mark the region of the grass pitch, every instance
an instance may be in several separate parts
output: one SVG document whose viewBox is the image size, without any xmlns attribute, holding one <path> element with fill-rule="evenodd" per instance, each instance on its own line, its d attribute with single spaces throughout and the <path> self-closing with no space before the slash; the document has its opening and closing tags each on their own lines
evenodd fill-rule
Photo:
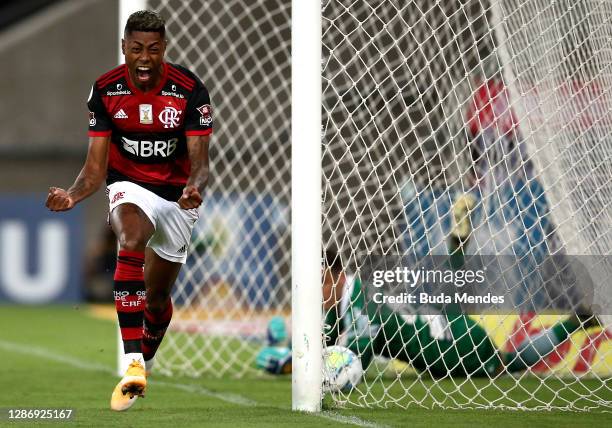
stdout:
<svg viewBox="0 0 612 428">
<path fill-rule="evenodd" d="M 142 427 L 265 427 L 288 426 L 334 427 L 343 426 L 392 427 L 444 426 L 549 427 L 595 427 L 612 426 L 612 413 L 547 411 L 535 412 L 487 410 L 452 410 L 412 408 L 404 409 L 395 407 L 370 409 L 358 408 L 330 409 L 317 416 L 291 412 L 291 382 L 289 377 L 238 380 L 152 376 L 146 399 L 140 399 L 132 409 L 121 414 L 108 410 L 110 395 L 117 380 L 115 374 L 116 352 L 116 327 L 114 323 L 92 317 L 86 306 L 72 307 L 64 306 L 31 308 L 0 306 L 0 426 L 37 426 L 41 425 L 87 427 L 93 426 Z M 75 410 L 73 421 L 61 423 L 50 421 L 8 421 L 7 408 L 70 408 Z M 497 399 L 494 395 L 514 383 L 501 380 L 493 392 L 482 392 L 484 400 Z M 538 379 L 527 379 L 520 386 L 527 392 L 540 386 Z M 401 393 L 400 385 L 396 383 L 388 394 Z M 457 387 L 442 383 L 439 392 L 446 394 L 445 389 Z M 454 393 L 468 396 L 467 385 Z M 604 388 L 605 399 L 611 400 L 609 392 Z M 425 389 L 432 386 L 423 384 L 423 397 Z"/>
</svg>

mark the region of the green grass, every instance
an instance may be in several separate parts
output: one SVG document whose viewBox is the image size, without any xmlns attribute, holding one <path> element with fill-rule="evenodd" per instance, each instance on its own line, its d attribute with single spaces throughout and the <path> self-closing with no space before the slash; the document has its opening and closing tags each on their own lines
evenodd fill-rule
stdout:
<svg viewBox="0 0 612 428">
<path fill-rule="evenodd" d="M 157 375 L 152 378 L 146 399 L 141 399 L 129 412 L 117 413 L 108 410 L 109 396 L 117 380 L 113 373 L 116 357 L 116 328 L 114 323 L 91 317 L 85 307 L 52 307 L 30 308 L 0 306 L 0 409 L 15 408 L 75 408 L 75 417 L 69 426 L 167 427 L 272 427 L 281 426 L 302 427 L 351 426 L 340 422 L 338 417 L 381 426 L 465 426 L 528 427 L 551 426 L 562 427 L 611 426 L 612 414 L 601 412 L 565 412 L 561 411 L 527 412 L 491 410 L 451 410 L 395 407 L 370 409 L 351 406 L 341 409 L 330 409 L 321 416 L 291 412 L 291 383 L 289 377 L 236 380 L 208 378 L 170 378 Z M 457 386 L 450 381 L 440 383 L 409 377 L 395 382 L 372 382 L 371 394 L 352 393 L 351 402 L 365 400 L 372 403 L 382 395 L 382 388 L 387 388 L 387 397 L 404 398 L 406 385 L 417 399 L 428 405 L 437 400 L 459 401 L 486 385 L 475 382 Z M 498 404 L 503 403 L 504 395 L 516 382 L 508 378 L 495 383 L 494 387 L 485 388 L 476 401 L 498 400 Z M 541 383 L 531 378 L 520 383 L 514 392 L 526 400 Z M 550 384 L 538 393 L 538 397 L 548 398 L 572 393 L 561 384 Z M 5 415 L 0 426 L 35 426 L 42 425 L 61 426 L 54 422 L 26 423 L 8 422 Z"/>
</svg>

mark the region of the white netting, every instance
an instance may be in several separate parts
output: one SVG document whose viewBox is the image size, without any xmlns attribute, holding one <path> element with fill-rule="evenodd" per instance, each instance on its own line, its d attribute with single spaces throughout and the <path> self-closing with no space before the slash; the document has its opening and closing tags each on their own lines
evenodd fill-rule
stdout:
<svg viewBox="0 0 612 428">
<path fill-rule="evenodd" d="M 211 145 L 211 176 L 201 217 L 188 261 L 175 287 L 173 298 L 176 308 L 172 328 L 158 354 L 161 369 L 175 373 L 237 377 L 256 373 L 253 362 L 260 343 L 253 343 L 253 339 L 261 338 L 270 316 L 290 314 L 290 232 L 289 228 L 290 186 L 290 38 L 290 4 L 282 0 L 268 0 L 253 2 L 231 1 L 149 1 L 148 5 L 167 19 L 168 60 L 186 66 L 199 75 L 209 90 L 214 111 L 214 132 Z"/>
<path fill-rule="evenodd" d="M 371 406 L 408 405 L 458 407 L 563 408 L 581 409 L 611 406 L 612 348 L 603 346 L 591 355 L 584 351 L 608 342 L 611 335 L 598 329 L 579 328 L 551 352 L 536 335 L 581 309 L 590 291 L 569 286 L 580 283 L 580 270 L 559 269 L 577 261 L 567 255 L 611 255 L 610 235 L 612 202 L 609 116 L 610 66 L 609 33 L 612 29 L 612 2 L 575 5 L 571 2 L 509 1 L 477 1 L 443 2 L 417 0 L 364 2 L 324 1 L 324 173 L 325 177 L 324 224 L 326 248 L 337 249 L 344 269 L 354 273 L 361 283 L 342 279 L 344 302 L 334 308 L 332 296 L 328 302 L 328 342 L 346 344 L 366 361 L 374 354 L 385 358 L 371 364 L 364 384 L 349 394 L 335 394 L 335 401 Z M 367 255 L 404 255 L 403 266 L 441 270 L 446 256 L 432 260 L 431 255 L 447 255 L 459 248 L 453 235 L 456 218 L 467 217 L 471 225 L 462 248 L 466 254 L 495 255 L 480 262 L 487 267 L 485 293 L 505 295 L 507 304 L 494 315 L 458 318 L 450 329 L 447 317 L 429 308 L 417 319 L 418 305 L 394 304 L 382 305 L 374 301 L 377 290 L 397 298 L 405 288 L 374 289 Z M 606 258 L 577 260 L 582 264 L 610 273 Z M 529 370 L 516 362 L 528 352 L 532 351 Z M 445 348 L 443 343 L 431 339 L 451 338 L 457 347 Z M 555 317 L 535 316 L 554 309 L 566 314 Z M 611 288 L 594 290 L 607 300 Z M 492 342 L 498 354 L 483 349 Z M 499 374 L 502 366 L 514 374 Z"/>
<path fill-rule="evenodd" d="M 573 304 L 571 292 L 542 276 L 541 268 L 551 254 L 611 254 L 611 163 L 612 143 L 610 118 L 612 1 L 519 1 L 461 0 L 359 1 L 323 0 L 323 239 L 325 248 L 337 250 L 344 269 L 361 279 L 367 254 L 409 256 L 416 264 L 432 254 L 448 255 L 457 200 L 470 207 L 467 253 L 506 256 L 488 290 L 501 289 L 514 299 L 531 303 L 530 311 L 515 315 L 478 316 L 474 318 L 503 353 L 562 317 L 534 316 L 533 311 Z M 212 175 L 202 225 L 190 261 L 177 286 L 175 321 L 159 353 L 161 369 L 177 373 L 241 376 L 257 373 L 251 368 L 269 317 L 279 314 L 289 318 L 290 88 L 290 2 L 281 0 L 233 1 L 203 1 L 156 0 L 148 3 L 168 20 L 169 59 L 187 66 L 200 75 L 210 91 L 216 115 L 211 157 Z M 572 408 L 610 407 L 612 358 L 609 336 L 597 329 L 580 329 L 531 370 L 479 377 L 455 373 L 433 373 L 433 362 L 416 371 L 405 364 L 421 365 L 393 349 L 411 344 L 410 338 L 390 331 L 390 320 L 383 321 L 382 336 L 345 316 L 351 311 L 344 305 L 337 326 L 346 328 L 338 343 L 356 331 L 375 340 L 375 353 L 387 357 L 373 360 L 363 384 L 349 394 L 334 394 L 335 401 L 367 406 L 409 405 L 457 407 Z M 433 315 L 419 328 L 445 335 L 445 323 Z M 598 260 L 597 271 L 610 272 L 604 260 Z M 468 360 L 459 357 L 450 372 Z"/>
<path fill-rule="evenodd" d="M 612 36 L 612 1 L 555 2 L 533 1 L 526 7 L 515 1 L 505 1 L 492 10 L 501 18 L 497 32 L 502 48 L 501 52 L 506 53 L 504 71 L 510 86 L 514 109 L 519 112 L 521 125 L 529 132 L 527 140 L 538 175 L 543 182 L 551 208 L 550 213 L 564 247 L 570 254 L 612 255 L 612 122 L 610 116 L 612 108 L 612 50 L 610 44 Z M 590 263 L 599 283 L 612 275 L 612 266 L 607 259 L 599 259 L 599 263 Z M 604 302 L 601 306 L 610 306 L 611 298 L 608 287 L 608 294 L 601 290 L 598 297 Z"/>
</svg>

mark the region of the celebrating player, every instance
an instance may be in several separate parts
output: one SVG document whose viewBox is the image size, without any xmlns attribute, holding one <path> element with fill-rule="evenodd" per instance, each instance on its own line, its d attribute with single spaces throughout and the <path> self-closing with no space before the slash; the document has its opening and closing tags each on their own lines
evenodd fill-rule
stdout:
<svg viewBox="0 0 612 428">
<path fill-rule="evenodd" d="M 52 211 L 69 210 L 77 203 L 94 193 L 106 178 L 109 201 L 109 221 L 119 243 L 116 271 L 114 277 L 114 296 L 128 369 L 112 393 L 111 408 L 118 411 L 125 410 L 132 406 L 138 396 L 144 396 L 146 385 L 146 372 L 151 369 L 154 357 L 172 317 L 171 289 L 187 256 L 192 229 L 197 219 L 209 173 L 208 147 L 212 128 L 212 113 L 208 91 L 199 79 L 187 69 L 164 61 L 166 45 L 164 20 L 155 12 L 140 11 L 131 15 L 127 21 L 121 46 L 126 63 L 104 74 L 95 81 L 89 96 L 89 148 L 85 163 L 74 183 L 68 190 L 50 187 L 46 205 Z"/>
</svg>

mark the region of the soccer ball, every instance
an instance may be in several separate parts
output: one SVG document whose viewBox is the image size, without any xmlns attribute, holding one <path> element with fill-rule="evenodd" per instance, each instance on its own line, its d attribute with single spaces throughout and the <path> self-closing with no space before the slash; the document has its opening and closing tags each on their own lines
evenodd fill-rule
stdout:
<svg viewBox="0 0 612 428">
<path fill-rule="evenodd" d="M 363 375 L 363 370 L 361 362 L 355 353 L 347 348 L 340 346 L 332 346 L 324 349 L 323 354 L 323 374 L 324 386 L 323 388 L 325 392 L 348 392 L 360 383 Z"/>
</svg>

